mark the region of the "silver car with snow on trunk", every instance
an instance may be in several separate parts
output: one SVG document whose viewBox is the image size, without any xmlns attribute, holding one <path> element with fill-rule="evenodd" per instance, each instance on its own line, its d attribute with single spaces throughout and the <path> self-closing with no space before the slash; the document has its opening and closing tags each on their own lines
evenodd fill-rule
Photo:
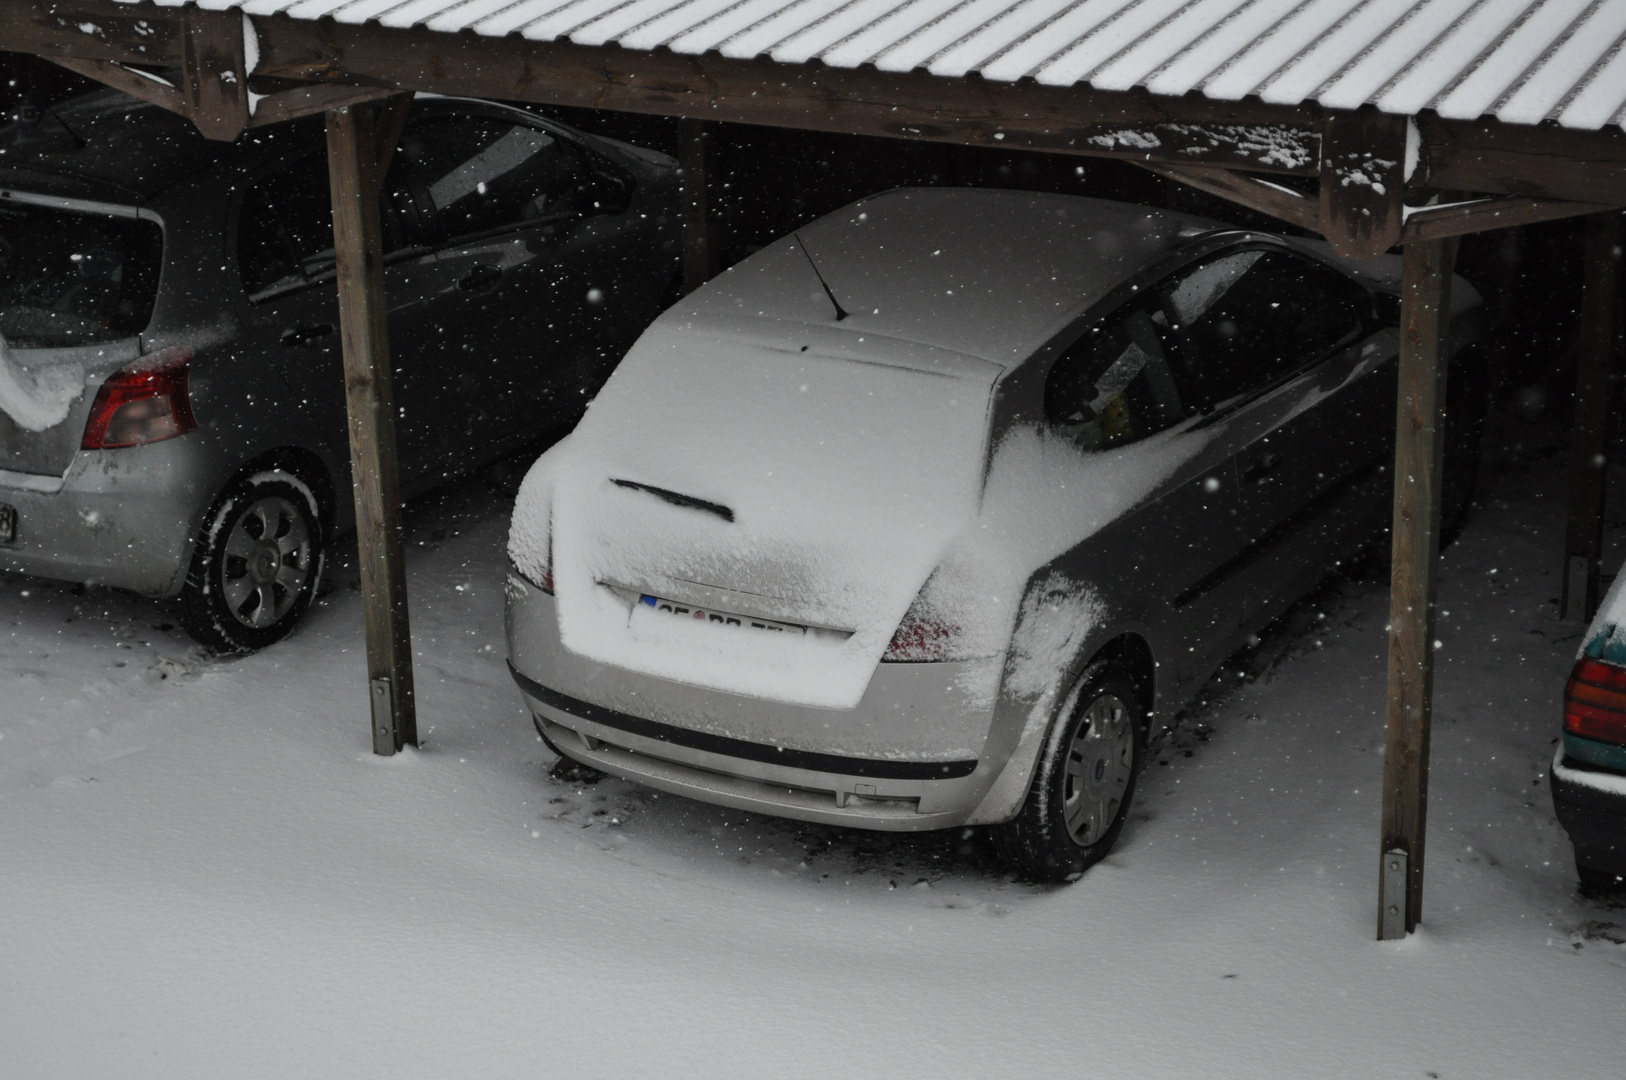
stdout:
<svg viewBox="0 0 1626 1080">
<path fill-rule="evenodd" d="M 1124 822 L 1147 740 L 1241 643 L 1385 527 L 1396 386 L 1398 260 L 1343 264 L 1324 247 L 1158 210 L 1083 198 L 972 190 L 899 190 L 861 201 L 765 248 L 662 315 L 638 341 L 572 434 L 538 460 L 523 484 L 511 528 L 507 618 L 511 666 L 540 733 L 561 756 L 675 793 L 785 817 L 893 831 L 991 824 L 1004 855 L 1030 877 L 1073 878 L 1109 850 Z M 1459 378 L 1449 462 L 1456 502 L 1470 483 L 1478 439 L 1471 380 Z M 1457 283 L 1457 351 L 1476 335 L 1477 297 Z"/>
<path fill-rule="evenodd" d="M 248 131 L 234 144 L 207 141 L 181 116 L 107 90 L 0 129 L 0 569 L 178 597 L 186 629 L 211 648 L 237 651 L 266 645 L 288 631 L 312 600 L 326 547 L 352 516 L 328 177 L 320 117 Z M 401 482 L 409 497 L 570 421 L 665 300 L 676 268 L 675 163 L 663 155 L 590 137 L 514 108 L 464 99 L 420 98 L 405 125 L 381 197 Z"/>
</svg>

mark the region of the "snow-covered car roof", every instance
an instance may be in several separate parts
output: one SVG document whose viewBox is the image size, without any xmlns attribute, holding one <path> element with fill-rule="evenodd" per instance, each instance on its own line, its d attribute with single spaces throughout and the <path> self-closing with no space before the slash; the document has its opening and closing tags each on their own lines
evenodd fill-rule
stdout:
<svg viewBox="0 0 1626 1080">
<path fill-rule="evenodd" d="M 774 320 L 893 339 L 967 355 L 1007 369 L 1022 361 L 1106 292 L 1182 243 L 1181 233 L 1213 226 L 1213 222 L 1130 205 L 1083 197 L 980 189 L 898 189 L 856 203 L 777 241 L 696 292 L 671 315 Z M 839 320 L 831 296 L 847 314 Z"/>
</svg>

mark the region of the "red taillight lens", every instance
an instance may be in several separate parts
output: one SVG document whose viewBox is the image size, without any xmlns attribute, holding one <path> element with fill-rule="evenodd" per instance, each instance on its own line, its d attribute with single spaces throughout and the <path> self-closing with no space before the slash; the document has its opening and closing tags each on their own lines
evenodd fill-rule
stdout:
<svg viewBox="0 0 1626 1080">
<path fill-rule="evenodd" d="M 543 566 L 541 578 L 539 585 L 544 592 L 550 595 L 554 595 L 553 552 L 551 537 L 551 525 L 550 523 L 546 560 Z"/>
<path fill-rule="evenodd" d="M 172 348 L 143 357 L 110 376 L 100 389 L 93 404 L 82 441 L 82 449 L 109 449 L 152 443 L 184 434 L 197 428 L 190 406 L 188 383 L 191 354 L 187 349 Z"/>
<path fill-rule="evenodd" d="M 926 615 L 918 610 L 918 603 L 905 615 L 882 658 L 883 662 L 939 662 L 957 658 L 957 648 L 961 634 L 960 627 Z"/>
<path fill-rule="evenodd" d="M 1583 657 L 1575 666 L 1565 691 L 1565 732 L 1585 738 L 1617 744 L 1626 744 L 1626 668 Z"/>
</svg>

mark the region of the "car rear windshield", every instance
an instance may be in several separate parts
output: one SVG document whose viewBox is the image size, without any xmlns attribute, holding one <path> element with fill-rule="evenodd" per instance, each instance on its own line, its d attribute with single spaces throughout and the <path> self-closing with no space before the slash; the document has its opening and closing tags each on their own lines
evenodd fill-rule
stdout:
<svg viewBox="0 0 1626 1080">
<path fill-rule="evenodd" d="M 12 347 L 35 348 L 68 347 L 128 337 L 143 331 L 150 317 L 157 291 L 163 232 L 155 222 L 7 201 L 0 204 L 0 332 Z"/>
</svg>

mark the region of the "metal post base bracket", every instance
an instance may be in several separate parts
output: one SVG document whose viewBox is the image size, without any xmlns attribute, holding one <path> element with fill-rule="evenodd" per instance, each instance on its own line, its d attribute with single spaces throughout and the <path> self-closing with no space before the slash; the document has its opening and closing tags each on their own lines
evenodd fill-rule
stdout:
<svg viewBox="0 0 1626 1080">
<path fill-rule="evenodd" d="M 390 679 L 381 676 L 371 680 L 370 689 L 374 754 L 382 756 L 393 756 L 398 749 L 394 720 L 393 700 Z"/>
<path fill-rule="evenodd" d="M 1380 880 L 1380 917 L 1378 940 L 1396 940 L 1404 938 L 1407 934 L 1408 854 L 1403 850 L 1396 849 L 1385 853 L 1382 857 Z"/>
</svg>

